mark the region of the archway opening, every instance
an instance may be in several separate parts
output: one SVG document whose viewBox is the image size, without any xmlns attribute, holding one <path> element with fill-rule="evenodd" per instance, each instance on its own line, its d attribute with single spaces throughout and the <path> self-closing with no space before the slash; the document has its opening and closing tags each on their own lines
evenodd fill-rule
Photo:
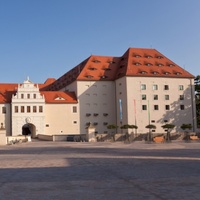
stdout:
<svg viewBox="0 0 200 200">
<path fill-rule="evenodd" d="M 28 136 L 28 135 L 32 137 L 33 139 L 36 135 L 36 129 L 35 125 L 34 125 L 30 123 L 26 123 L 28 124 L 24 124 L 22 127 L 22 135 Z"/>
</svg>

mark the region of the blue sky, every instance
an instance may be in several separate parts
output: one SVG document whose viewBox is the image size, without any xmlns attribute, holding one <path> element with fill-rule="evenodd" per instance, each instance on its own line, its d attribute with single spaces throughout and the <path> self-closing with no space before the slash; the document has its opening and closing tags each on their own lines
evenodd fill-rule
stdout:
<svg viewBox="0 0 200 200">
<path fill-rule="evenodd" d="M 58 78 L 70 69 L 91 55 L 120 56 L 130 47 L 154 48 L 194 75 L 200 75 L 200 0 L 0 0 L 0 82 L 22 83 L 28 75 L 32 81 L 36 83 L 43 83 L 48 77 Z"/>
</svg>

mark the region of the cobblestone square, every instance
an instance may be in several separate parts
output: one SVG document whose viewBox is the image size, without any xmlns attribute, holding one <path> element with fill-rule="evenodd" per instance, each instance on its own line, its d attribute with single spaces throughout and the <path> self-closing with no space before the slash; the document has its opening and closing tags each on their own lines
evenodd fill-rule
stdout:
<svg viewBox="0 0 200 200">
<path fill-rule="evenodd" d="M 200 142 L 194 142 L 185 143 L 180 141 L 169 143 L 155 144 L 157 143 L 147 144 L 144 142 L 136 142 L 128 144 L 119 142 L 113 143 L 105 143 L 101 142 L 95 143 L 50 142 L 38 141 L 18 144 L 7 146 L 0 146 L 0 199 L 13 200 L 51 200 L 49 199 L 62 200 L 70 199 L 77 200 L 105 200 L 144 200 L 171 200 L 175 199 L 188 200 L 196 200 L 200 199 Z"/>
</svg>

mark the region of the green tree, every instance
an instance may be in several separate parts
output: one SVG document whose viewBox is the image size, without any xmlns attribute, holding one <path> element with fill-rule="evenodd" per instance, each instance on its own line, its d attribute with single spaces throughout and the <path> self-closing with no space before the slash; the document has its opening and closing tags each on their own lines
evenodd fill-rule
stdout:
<svg viewBox="0 0 200 200">
<path fill-rule="evenodd" d="M 167 129 L 166 141 L 169 142 L 170 142 L 170 133 L 175 126 L 176 125 L 170 124 L 166 124 L 162 126 L 163 129 Z"/>
<path fill-rule="evenodd" d="M 114 142 L 115 140 L 115 135 L 117 131 L 118 126 L 114 124 L 111 124 L 107 126 L 107 129 L 115 130 L 115 132 L 112 132 L 111 136 L 113 139 Z"/>
<path fill-rule="evenodd" d="M 192 125 L 190 124 L 182 124 L 181 126 L 181 130 L 182 128 L 185 132 L 184 140 L 185 138 L 185 140 L 189 140 L 189 137 L 187 129 L 190 130 L 192 129 Z"/>
<path fill-rule="evenodd" d="M 196 107 L 197 124 L 198 127 L 200 127 L 200 75 L 198 75 L 195 79 L 194 81 L 195 85 L 195 93 Z"/>
<path fill-rule="evenodd" d="M 149 129 L 149 131 L 147 135 L 147 141 L 150 142 L 151 142 L 152 138 L 151 136 L 152 132 L 152 129 L 156 129 L 156 126 L 152 124 L 150 124 L 145 127 L 145 128 Z"/>
</svg>

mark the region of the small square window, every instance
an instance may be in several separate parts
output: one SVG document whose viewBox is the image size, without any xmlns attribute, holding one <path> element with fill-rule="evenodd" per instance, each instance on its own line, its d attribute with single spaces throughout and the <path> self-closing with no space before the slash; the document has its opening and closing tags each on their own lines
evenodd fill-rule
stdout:
<svg viewBox="0 0 200 200">
<path fill-rule="evenodd" d="M 141 85 L 141 90 L 146 90 L 146 85 L 144 84 Z"/>
<path fill-rule="evenodd" d="M 164 90 L 169 90 L 169 85 L 164 85 Z"/>
<path fill-rule="evenodd" d="M 158 100 L 158 95 L 154 95 L 153 98 L 154 100 Z"/>
<path fill-rule="evenodd" d="M 159 106 L 158 105 L 154 105 L 154 110 L 159 110 Z"/>
<path fill-rule="evenodd" d="M 184 90 L 184 86 L 183 85 L 179 85 L 179 90 Z"/>
<path fill-rule="evenodd" d="M 158 85 L 154 84 L 153 86 L 153 90 L 158 90 Z"/>
<path fill-rule="evenodd" d="M 144 93 L 142 96 L 142 100 L 146 100 L 146 95 Z"/>
<path fill-rule="evenodd" d="M 142 110 L 147 110 L 147 105 L 142 105 Z"/>
<path fill-rule="evenodd" d="M 183 110 L 185 109 L 184 105 L 180 105 L 180 109 Z"/>
<path fill-rule="evenodd" d="M 77 107 L 75 106 L 73 106 L 73 113 L 77 113 Z"/>
<path fill-rule="evenodd" d="M 170 110 L 170 105 L 165 105 L 165 109 L 167 110 Z"/>
<path fill-rule="evenodd" d="M 180 95 L 179 99 L 182 100 L 184 100 L 184 95 Z"/>
<path fill-rule="evenodd" d="M 169 95 L 165 95 L 165 100 L 169 100 Z"/>
<path fill-rule="evenodd" d="M 73 124 L 77 124 L 77 121 L 73 121 Z"/>
</svg>

